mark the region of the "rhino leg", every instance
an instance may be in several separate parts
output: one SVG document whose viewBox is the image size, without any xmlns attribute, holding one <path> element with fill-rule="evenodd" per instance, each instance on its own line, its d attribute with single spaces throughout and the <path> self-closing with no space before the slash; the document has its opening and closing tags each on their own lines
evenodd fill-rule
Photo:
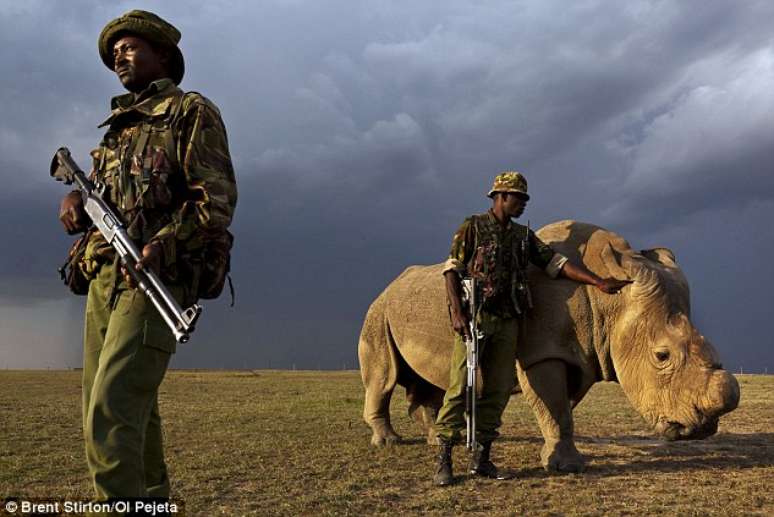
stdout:
<svg viewBox="0 0 774 517">
<path fill-rule="evenodd" d="M 358 347 L 358 353 L 362 380 L 365 388 L 365 397 L 363 417 L 372 430 L 371 444 L 378 447 L 393 444 L 401 441 L 401 437 L 396 433 L 391 425 L 389 409 L 391 397 L 397 382 L 399 363 L 395 344 L 389 331 L 383 308 L 383 298 L 379 297 L 372 305 L 368 312 L 362 329 Z"/>
<path fill-rule="evenodd" d="M 567 388 L 567 367 L 563 361 L 553 359 L 541 362 L 529 368 L 526 372 L 519 366 L 518 371 L 519 382 L 525 396 L 533 411 L 545 441 L 541 454 L 542 465 L 547 471 L 580 472 L 585 469 L 585 461 L 575 446 L 573 438 L 573 423 L 571 405 Z"/>
<path fill-rule="evenodd" d="M 406 394 L 409 404 L 408 413 L 422 428 L 427 434 L 427 443 L 433 445 L 437 445 L 437 434 L 435 428 L 435 422 L 438 411 L 442 405 L 444 392 L 439 388 L 416 376 L 408 385 L 407 383 Z"/>
</svg>

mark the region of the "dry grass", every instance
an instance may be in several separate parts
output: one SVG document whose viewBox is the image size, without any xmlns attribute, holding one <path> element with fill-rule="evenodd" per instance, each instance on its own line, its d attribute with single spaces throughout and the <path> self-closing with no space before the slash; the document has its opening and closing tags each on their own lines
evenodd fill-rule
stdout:
<svg viewBox="0 0 774 517">
<path fill-rule="evenodd" d="M 553 515 L 660 514 L 695 515 L 718 514 L 774 514 L 774 376 L 739 376 L 742 397 L 739 409 L 722 419 L 718 435 L 704 441 L 667 443 L 652 439 L 616 384 L 598 384 L 576 411 L 577 448 L 590 460 L 586 473 L 575 475 L 549 475 L 540 469 L 538 456 L 541 440 L 533 417 L 519 396 L 513 399 L 504 418 L 503 437 L 493 449 L 494 461 L 517 472 L 516 480 L 498 482 L 464 477 L 448 489 L 432 487 L 433 452 L 408 416 L 401 392 L 393 400 L 393 423 L 407 443 L 380 450 L 369 446 L 370 431 L 361 420 L 362 390 L 358 372 L 214 371 L 171 371 L 163 384 L 160 399 L 166 434 L 167 454 L 175 497 L 184 501 L 189 515 L 210 515 L 473 514 L 483 515 L 522 514 Z M 0 373 L 0 496 L 88 500 L 91 496 L 80 435 L 80 372 L 71 371 L 4 371 Z M 455 464 L 466 463 L 465 452 L 457 447 Z"/>
</svg>

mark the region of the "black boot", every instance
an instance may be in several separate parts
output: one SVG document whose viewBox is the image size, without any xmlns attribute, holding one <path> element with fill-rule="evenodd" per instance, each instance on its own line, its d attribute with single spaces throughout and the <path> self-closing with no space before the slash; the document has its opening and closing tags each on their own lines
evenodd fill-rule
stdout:
<svg viewBox="0 0 774 517">
<path fill-rule="evenodd" d="M 471 457 L 469 469 L 471 474 L 494 479 L 498 479 L 498 469 L 492 462 L 490 459 L 490 454 L 491 442 L 484 443 L 478 443 Z"/>
<path fill-rule="evenodd" d="M 453 480 L 452 467 L 452 450 L 453 444 L 449 441 L 439 439 L 439 448 L 437 458 L 438 462 L 435 474 L 433 478 L 435 485 L 440 486 L 446 486 L 451 484 Z"/>
</svg>

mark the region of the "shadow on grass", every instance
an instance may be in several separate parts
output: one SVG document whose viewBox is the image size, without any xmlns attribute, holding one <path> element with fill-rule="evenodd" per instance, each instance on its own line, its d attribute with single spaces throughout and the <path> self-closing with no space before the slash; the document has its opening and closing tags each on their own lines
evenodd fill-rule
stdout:
<svg viewBox="0 0 774 517">
<path fill-rule="evenodd" d="M 543 437 L 537 436 L 532 435 L 530 436 L 502 436 L 497 439 L 497 442 L 504 443 L 519 443 L 540 444 L 544 443 Z"/>
<path fill-rule="evenodd" d="M 725 469 L 734 470 L 754 468 L 765 468 L 774 466 L 774 433 L 729 434 L 725 433 L 703 440 L 669 442 L 642 436 L 620 436 L 607 439 L 576 437 L 577 442 L 595 445 L 616 445 L 633 450 L 637 456 L 633 457 L 625 452 L 618 454 L 611 452 L 592 453 L 585 455 L 588 461 L 586 474 L 602 476 L 652 472 L 677 472 L 685 470 L 694 470 Z"/>
<path fill-rule="evenodd" d="M 514 470 L 517 480 L 537 480 L 559 476 L 588 476 L 601 478 L 642 473 L 669 473 L 700 470 L 722 470 L 735 471 L 757 468 L 768 468 L 774 466 L 774 433 L 729 434 L 723 433 L 704 440 L 667 442 L 654 437 L 639 435 L 626 435 L 610 437 L 598 437 L 576 436 L 576 443 L 597 447 L 596 451 L 584 453 L 587 464 L 584 473 L 547 472 L 539 465 Z M 543 443 L 542 437 L 503 437 L 497 442 Z M 497 460 L 505 466 L 512 466 L 514 458 L 500 456 Z M 598 450 L 610 446 L 619 446 L 616 451 Z"/>
<path fill-rule="evenodd" d="M 401 438 L 401 440 L 390 446 L 396 447 L 415 445 L 423 444 L 428 445 L 425 437 L 423 436 L 421 437 L 405 438 Z"/>
<path fill-rule="evenodd" d="M 502 436 L 497 439 L 497 444 L 507 443 L 543 444 L 543 440 L 542 437 L 536 436 Z M 425 436 L 419 436 L 421 437 L 403 438 L 393 446 L 420 445 L 427 445 L 431 447 L 435 444 L 428 444 Z M 464 446 L 464 436 L 460 444 L 459 442 L 456 446 Z"/>
<path fill-rule="evenodd" d="M 725 457 L 718 457 L 696 458 L 688 460 L 680 459 L 670 459 L 664 458 L 652 461 L 646 461 L 635 459 L 625 464 L 610 464 L 590 463 L 586 470 L 585 474 L 590 476 L 603 477 L 643 473 L 671 473 L 684 471 L 705 470 L 722 470 L 737 471 L 754 468 L 763 468 L 772 466 L 772 462 L 743 456 L 729 456 Z"/>
</svg>

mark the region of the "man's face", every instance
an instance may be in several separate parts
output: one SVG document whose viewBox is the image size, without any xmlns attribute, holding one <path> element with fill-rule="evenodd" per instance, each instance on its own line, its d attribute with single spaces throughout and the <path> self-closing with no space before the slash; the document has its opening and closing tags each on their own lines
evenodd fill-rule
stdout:
<svg viewBox="0 0 774 517">
<path fill-rule="evenodd" d="M 512 218 L 517 218 L 524 213 L 527 202 L 526 196 L 516 193 L 502 193 L 502 198 L 503 208 L 506 215 Z"/>
<path fill-rule="evenodd" d="M 130 91 L 136 93 L 141 92 L 152 82 L 167 76 L 166 64 L 169 57 L 164 53 L 156 50 L 148 41 L 136 36 L 127 35 L 117 40 L 113 46 L 114 66 L 115 73 L 125 88 Z"/>
</svg>

